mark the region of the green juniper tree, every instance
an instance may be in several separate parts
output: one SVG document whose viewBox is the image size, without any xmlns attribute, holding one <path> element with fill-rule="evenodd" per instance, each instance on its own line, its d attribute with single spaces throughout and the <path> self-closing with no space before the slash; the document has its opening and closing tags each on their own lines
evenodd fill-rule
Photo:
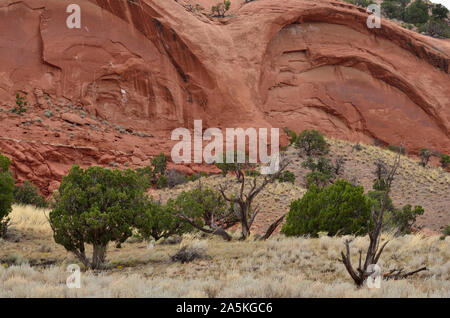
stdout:
<svg viewBox="0 0 450 318">
<path fill-rule="evenodd" d="M 9 220 L 8 216 L 12 209 L 13 196 L 14 186 L 14 179 L 12 173 L 9 171 L 10 161 L 9 157 L 3 156 L 0 151 L 0 238 L 6 235 Z"/>
<path fill-rule="evenodd" d="M 363 187 L 359 186 L 355 186 L 344 180 L 338 180 L 334 183 L 322 189 L 313 184 L 301 199 L 293 201 L 291 204 L 290 210 L 286 218 L 286 222 L 282 229 L 282 233 L 288 236 L 292 236 L 311 235 L 316 237 L 319 232 L 326 232 L 332 236 L 338 234 L 354 234 L 363 235 L 367 233 L 370 225 L 371 200 L 365 196 Z"/>
<path fill-rule="evenodd" d="M 307 156 L 311 156 L 324 155 L 328 153 L 329 149 L 329 144 L 325 140 L 321 132 L 313 129 L 314 130 L 303 130 L 297 137 L 295 143 L 296 148 L 300 149 L 300 155 L 304 154 Z"/>
<path fill-rule="evenodd" d="M 125 171 L 105 169 L 101 167 L 90 167 L 85 170 L 74 164 L 68 175 L 64 177 L 54 200 L 49 217 L 50 224 L 53 230 L 55 242 L 62 245 L 69 251 L 74 253 L 84 265 L 93 269 L 100 269 L 105 259 L 108 242 L 115 241 L 121 243 L 132 235 L 132 227 L 138 214 L 144 210 L 146 198 L 144 194 L 146 183 L 135 171 L 129 169 Z M 90 261 L 86 255 L 86 244 L 93 244 L 93 254 Z"/>
<path fill-rule="evenodd" d="M 157 201 L 149 200 L 144 203 L 143 211 L 137 215 L 133 224 L 138 231 L 140 236 L 147 240 L 152 238 L 156 241 L 162 238 L 167 238 L 174 235 L 180 235 L 192 230 L 192 226 L 182 220 L 175 214 L 176 212 L 171 205 L 165 205 Z"/>
</svg>

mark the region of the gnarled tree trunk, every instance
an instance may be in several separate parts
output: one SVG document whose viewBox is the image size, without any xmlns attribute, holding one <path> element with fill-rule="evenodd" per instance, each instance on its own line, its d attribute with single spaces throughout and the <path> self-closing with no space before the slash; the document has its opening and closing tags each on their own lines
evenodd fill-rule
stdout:
<svg viewBox="0 0 450 318">
<path fill-rule="evenodd" d="M 93 254 L 91 264 L 91 268 L 94 269 L 99 269 L 102 267 L 103 263 L 105 260 L 106 250 L 107 246 L 105 245 L 94 245 L 93 248 Z"/>
</svg>

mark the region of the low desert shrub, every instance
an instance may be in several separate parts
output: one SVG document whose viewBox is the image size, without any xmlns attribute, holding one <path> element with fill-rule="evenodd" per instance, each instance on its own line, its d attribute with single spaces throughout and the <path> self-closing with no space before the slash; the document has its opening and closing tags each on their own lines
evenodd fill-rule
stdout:
<svg viewBox="0 0 450 318">
<path fill-rule="evenodd" d="M 314 130 L 303 130 L 297 137 L 295 143 L 296 148 L 300 149 L 300 155 L 312 156 L 323 155 L 328 153 L 329 149 L 329 144 L 325 140 L 321 132 L 313 129 Z"/>
<path fill-rule="evenodd" d="M 403 235 L 411 233 L 411 226 L 415 223 L 417 216 L 424 214 L 424 209 L 420 206 L 414 206 L 414 208 L 408 204 L 400 208 L 396 208 L 393 203 L 390 197 L 387 196 L 385 204 L 385 211 L 383 223 L 384 229 L 390 231 L 394 231 L 398 234 Z M 376 211 L 379 211 L 381 204 L 382 199 L 384 198 L 385 192 L 384 190 L 373 190 L 368 192 L 367 195 L 372 201 L 372 203 Z"/>
<path fill-rule="evenodd" d="M 174 235 L 180 235 L 192 230 L 191 226 L 176 216 L 173 209 L 159 202 L 156 202 L 152 200 L 148 200 L 141 212 L 137 215 L 133 224 L 141 237 L 147 240 L 154 239 L 156 242 L 162 238 L 168 238 Z"/>
<path fill-rule="evenodd" d="M 16 108 L 15 106 L 12 110 L 13 113 L 16 113 L 20 115 L 25 112 L 27 111 L 27 107 L 28 103 L 25 98 L 26 97 L 22 96 L 18 93 L 16 95 Z"/>
<path fill-rule="evenodd" d="M 450 236 L 450 225 L 446 225 L 442 230 L 442 234 L 440 238 L 442 240 L 443 240 L 448 236 Z"/>
<path fill-rule="evenodd" d="M 426 23 L 420 24 L 418 28 L 419 33 L 424 33 L 434 37 L 449 38 L 450 38 L 450 27 L 448 23 L 444 20 L 440 20 L 432 18 Z"/>
<path fill-rule="evenodd" d="M 166 170 L 168 158 L 164 153 L 160 153 L 160 154 L 152 159 L 151 158 L 151 163 L 153 168 L 153 172 L 156 174 L 164 174 Z"/>
<path fill-rule="evenodd" d="M 167 186 L 170 188 L 172 188 L 178 185 L 186 183 L 187 181 L 186 177 L 180 173 L 177 170 L 173 169 L 172 169 L 165 172 L 165 176 L 167 180 Z"/>
<path fill-rule="evenodd" d="M 0 237 L 2 237 L 6 234 L 9 221 L 10 220 L 8 216 L 12 209 L 13 196 L 14 186 L 14 179 L 12 174 L 9 169 L 10 164 L 10 160 L 7 156 L 3 156 L 0 151 Z"/>
<path fill-rule="evenodd" d="M 423 148 L 419 151 L 419 155 L 421 159 L 421 164 L 423 167 L 427 166 L 428 163 L 432 155 L 432 154 L 427 148 Z"/>
<path fill-rule="evenodd" d="M 215 226 L 226 229 L 237 222 L 236 217 L 232 211 L 230 211 L 229 205 L 224 199 L 222 195 L 217 191 L 207 188 L 199 187 L 189 191 L 184 191 L 174 199 L 169 199 L 167 202 L 167 206 L 174 212 L 172 213 L 192 225 L 198 229 L 206 228 L 211 229 L 212 222 Z"/>
<path fill-rule="evenodd" d="M 441 154 L 440 158 L 440 162 L 443 169 L 447 168 L 450 163 L 450 156 L 446 154 Z"/>
<path fill-rule="evenodd" d="M 397 153 L 405 154 L 405 149 L 402 145 L 396 146 L 398 145 L 389 145 L 388 148 L 390 151 Z"/>
<path fill-rule="evenodd" d="M 257 177 L 261 175 L 261 174 L 258 170 L 254 170 L 246 169 L 248 170 L 244 170 L 245 176 L 253 177 Z"/>
<path fill-rule="evenodd" d="M 362 235 L 366 234 L 370 225 L 371 200 L 364 195 L 364 190 L 362 186 L 355 186 L 344 180 L 338 180 L 333 184 L 321 189 L 315 185 L 312 185 L 301 199 L 293 201 L 286 219 L 286 223 L 282 229 L 282 233 L 288 236 L 295 236 L 310 235 L 317 237 L 319 232 L 327 232 L 330 236 L 338 234 L 344 235 L 349 234 Z"/>
<path fill-rule="evenodd" d="M 213 6 L 212 5 L 211 11 L 213 16 L 220 17 L 225 17 L 226 12 L 230 9 L 231 3 L 231 1 L 229 0 L 224 0 L 223 3 L 219 3 Z"/>
<path fill-rule="evenodd" d="M 32 205 L 39 208 L 47 208 L 47 202 L 44 196 L 41 195 L 39 188 L 29 181 L 27 180 L 21 185 L 16 185 L 14 188 L 14 203 L 18 204 L 27 205 Z"/>
<path fill-rule="evenodd" d="M 331 160 L 325 157 L 321 156 L 316 160 L 309 156 L 302 164 L 302 166 L 311 170 L 312 171 L 305 176 L 306 185 L 308 188 L 313 185 L 315 185 L 322 188 L 332 182 L 336 176 L 336 167 L 332 166 Z"/>
<path fill-rule="evenodd" d="M 162 189 L 168 187 L 168 183 L 169 184 L 166 176 L 162 175 L 160 175 L 157 180 L 156 185 L 156 186 L 158 189 Z"/>
<path fill-rule="evenodd" d="M 174 262 L 188 263 L 193 261 L 197 259 L 202 259 L 207 258 L 206 251 L 206 249 L 202 247 L 192 246 L 184 246 L 170 258 Z"/>
<path fill-rule="evenodd" d="M 401 1 L 395 0 L 386 0 L 381 3 L 381 7 L 382 13 L 386 16 L 391 19 L 396 19 L 403 20 L 404 18 L 405 12 L 405 8 L 406 4 Z"/>
<path fill-rule="evenodd" d="M 278 181 L 281 182 L 287 182 L 294 183 L 295 181 L 295 174 L 292 172 L 288 170 L 286 170 L 282 172 L 278 178 Z"/>
<path fill-rule="evenodd" d="M 373 1 L 369 0 L 343 0 L 348 3 L 349 3 L 362 7 L 367 8 L 369 5 L 374 3 Z"/>
<path fill-rule="evenodd" d="M 427 4 L 422 0 L 416 0 L 406 8 L 404 19 L 405 21 L 406 22 L 414 24 L 425 23 L 429 20 L 429 16 Z"/>
</svg>

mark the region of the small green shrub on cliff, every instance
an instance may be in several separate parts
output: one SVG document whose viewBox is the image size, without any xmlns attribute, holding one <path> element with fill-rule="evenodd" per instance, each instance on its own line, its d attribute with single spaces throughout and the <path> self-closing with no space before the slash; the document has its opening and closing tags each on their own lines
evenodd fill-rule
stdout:
<svg viewBox="0 0 450 318">
<path fill-rule="evenodd" d="M 446 225 L 442 230 L 442 234 L 440 238 L 442 240 L 443 240 L 448 236 L 450 236 L 450 225 Z"/>
<path fill-rule="evenodd" d="M 14 186 L 14 179 L 11 172 L 9 170 L 10 160 L 7 156 L 3 156 L 0 151 L 0 237 L 3 237 L 6 233 L 9 220 L 8 216 L 12 209 L 13 196 Z"/>
<path fill-rule="evenodd" d="M 405 10 L 406 6 L 409 2 L 409 0 L 386 0 L 381 3 L 381 5 L 382 13 L 389 18 L 403 20 L 405 15 Z"/>
<path fill-rule="evenodd" d="M 405 149 L 402 145 L 397 146 L 395 145 L 389 145 L 388 148 L 391 151 L 396 153 L 400 152 L 401 154 L 405 154 L 406 150 Z"/>
<path fill-rule="evenodd" d="M 410 5 L 406 8 L 405 15 L 405 19 L 404 17 L 405 22 L 416 24 L 422 23 L 426 23 L 429 19 L 428 7 L 427 6 L 425 2 L 421 0 L 416 0 Z"/>
<path fill-rule="evenodd" d="M 419 25 L 418 30 L 420 33 L 424 33 L 429 35 L 431 36 L 445 38 L 450 38 L 450 27 L 448 23 L 446 21 L 442 20 L 434 19 L 434 18 L 429 21 L 425 23 Z"/>
<path fill-rule="evenodd" d="M 295 181 L 295 174 L 288 170 L 286 170 L 282 172 L 278 178 L 278 181 L 281 182 L 287 182 L 294 183 Z"/>
<path fill-rule="evenodd" d="M 16 107 L 12 109 L 12 112 L 20 115 L 25 112 L 27 111 L 27 107 L 28 103 L 25 99 L 25 97 L 20 95 L 18 92 L 16 95 Z"/>
<path fill-rule="evenodd" d="M 365 196 L 363 187 L 359 186 L 355 186 L 344 180 L 339 180 L 323 189 L 318 188 L 316 185 L 312 185 L 301 199 L 293 201 L 286 219 L 286 223 L 282 229 L 282 233 L 288 236 L 292 236 L 311 235 L 315 237 L 321 232 L 326 232 L 330 235 L 342 234 L 340 235 L 353 234 L 362 235 L 366 234 L 369 228 L 370 224 L 371 200 Z"/>
<path fill-rule="evenodd" d="M 440 162 L 443 169 L 444 168 L 445 170 L 450 163 L 450 156 L 446 154 L 441 154 Z"/>
<path fill-rule="evenodd" d="M 323 155 L 329 152 L 329 144 L 325 140 L 321 132 L 313 129 L 314 130 L 304 130 L 297 136 L 296 140 L 295 145 L 301 152 L 300 154 L 306 154 L 306 156 L 310 156 Z"/>
<path fill-rule="evenodd" d="M 153 172 L 156 174 L 164 174 L 166 170 L 168 158 L 164 153 L 160 153 L 160 154 L 152 159 L 151 158 L 151 163 L 153 167 Z"/>
<path fill-rule="evenodd" d="M 432 154 L 427 148 L 423 148 L 419 151 L 419 155 L 421 159 L 421 164 L 423 167 L 427 166 L 428 163 L 432 155 Z"/>
<path fill-rule="evenodd" d="M 211 11 L 213 16 L 220 17 L 225 17 L 226 12 L 230 9 L 231 3 L 231 1 L 229 0 L 224 0 L 223 3 L 219 3 L 213 6 L 212 5 Z"/>
<path fill-rule="evenodd" d="M 373 1 L 369 0 L 343 0 L 348 3 L 349 3 L 362 7 L 367 8 L 369 5 L 374 3 Z"/>
<path fill-rule="evenodd" d="M 447 18 L 449 11 L 446 7 L 441 4 L 435 4 L 432 9 L 432 14 L 433 18 L 440 20 L 443 20 Z"/>
</svg>

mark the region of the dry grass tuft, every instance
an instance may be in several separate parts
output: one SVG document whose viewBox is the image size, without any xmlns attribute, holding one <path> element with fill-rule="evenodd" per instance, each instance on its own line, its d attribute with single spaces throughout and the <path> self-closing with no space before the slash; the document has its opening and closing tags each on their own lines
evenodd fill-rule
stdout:
<svg viewBox="0 0 450 318">
<path fill-rule="evenodd" d="M 10 216 L 11 220 L 10 224 L 10 228 L 15 230 L 28 231 L 30 230 L 38 232 L 47 233 L 52 233 L 52 231 L 48 221 L 48 214 L 49 210 L 45 209 L 39 209 L 32 206 L 26 205 L 13 205 L 13 210 Z"/>
</svg>

